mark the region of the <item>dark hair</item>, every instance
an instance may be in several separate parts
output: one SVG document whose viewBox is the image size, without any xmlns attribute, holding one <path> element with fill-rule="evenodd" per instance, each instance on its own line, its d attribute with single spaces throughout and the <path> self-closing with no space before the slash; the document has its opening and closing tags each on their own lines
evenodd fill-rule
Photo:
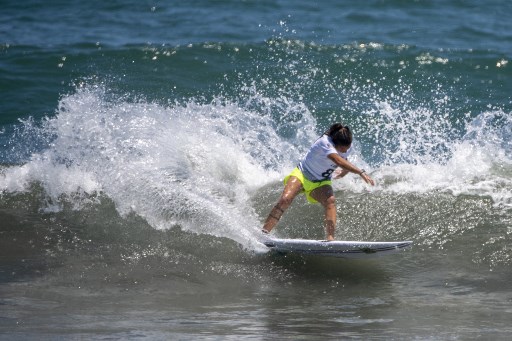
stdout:
<svg viewBox="0 0 512 341">
<path fill-rule="evenodd" d="M 342 146 L 350 146 L 352 143 L 352 134 L 348 126 L 344 126 L 340 123 L 334 123 L 325 133 L 325 135 L 328 135 L 332 140 L 335 146 L 341 145 Z"/>
</svg>

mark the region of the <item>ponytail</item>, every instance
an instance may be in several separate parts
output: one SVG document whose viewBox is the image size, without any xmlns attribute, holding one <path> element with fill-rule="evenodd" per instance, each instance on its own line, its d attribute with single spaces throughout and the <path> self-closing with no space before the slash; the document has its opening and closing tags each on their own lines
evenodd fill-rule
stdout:
<svg viewBox="0 0 512 341">
<path fill-rule="evenodd" d="M 352 143 L 352 134 L 348 126 L 344 126 L 340 123 L 334 123 L 325 133 L 325 135 L 328 135 L 332 140 L 335 146 L 341 145 L 342 146 L 350 146 Z"/>
</svg>

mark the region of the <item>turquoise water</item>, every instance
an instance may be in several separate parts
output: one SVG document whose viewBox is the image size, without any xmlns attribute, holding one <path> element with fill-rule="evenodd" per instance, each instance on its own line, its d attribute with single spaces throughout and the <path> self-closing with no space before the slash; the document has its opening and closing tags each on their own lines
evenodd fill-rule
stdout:
<svg viewBox="0 0 512 341">
<path fill-rule="evenodd" d="M 374 1 L 363 2 L 249 1 L 138 2 L 134 1 L 3 2 L 0 14 L 0 333 L 4 339 L 320 339 L 509 339 L 512 299 L 510 292 L 512 197 L 512 91 L 510 2 L 504 1 Z M 355 135 L 353 162 L 371 173 L 378 185 L 370 189 L 353 175 L 335 183 L 338 213 L 337 239 L 350 240 L 414 240 L 414 248 L 404 253 L 372 261 L 335 260 L 326 258 L 270 255 L 258 240 L 259 227 L 281 192 L 281 181 L 316 138 L 335 120 L 350 125 Z M 278 237 L 324 239 L 321 208 L 298 198 L 274 231 Z"/>
</svg>

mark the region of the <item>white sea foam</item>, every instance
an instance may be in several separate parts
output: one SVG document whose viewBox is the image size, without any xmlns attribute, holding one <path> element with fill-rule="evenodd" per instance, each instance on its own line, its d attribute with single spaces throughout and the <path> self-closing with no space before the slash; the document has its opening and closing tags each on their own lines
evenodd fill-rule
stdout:
<svg viewBox="0 0 512 341">
<path fill-rule="evenodd" d="M 389 191 L 399 193 L 426 193 L 434 191 L 447 192 L 457 195 L 471 195 L 492 198 L 495 206 L 512 207 L 512 115 L 499 110 L 487 111 L 467 121 L 460 138 L 447 117 L 437 115 L 431 111 L 424 109 L 412 110 L 408 112 L 402 112 L 383 105 L 378 111 L 380 123 L 375 129 L 380 152 L 386 155 L 374 175 L 380 185 L 377 190 Z M 386 135 L 390 131 L 394 133 Z"/>
<path fill-rule="evenodd" d="M 178 225 L 185 230 L 230 238 L 251 249 L 260 223 L 248 199 L 255 190 L 280 177 L 284 170 L 291 168 L 301 151 L 294 143 L 302 138 L 296 134 L 287 139 L 280 137 L 276 131 L 284 127 L 277 127 L 269 115 L 242 108 L 232 103 L 216 101 L 200 105 L 197 101 L 166 106 L 146 102 L 108 101 L 102 88 L 83 88 L 61 100 L 58 115 L 46 121 L 39 133 L 53 137 L 48 143 L 48 148 L 36 154 L 23 166 L 5 168 L 0 176 L 0 187 L 4 193 L 28 191 L 32 182 L 42 186 L 48 198 L 47 210 L 56 210 L 63 199 L 75 201 L 76 206 L 99 195 L 105 195 L 115 202 L 116 208 L 121 215 L 133 212 L 143 217 L 155 228 L 163 229 Z M 313 120 L 308 110 L 292 115 L 299 118 L 286 122 L 289 127 L 312 127 L 300 130 L 303 139 L 311 140 L 314 133 Z"/>
<path fill-rule="evenodd" d="M 164 229 L 179 225 L 183 230 L 233 239 L 249 249 L 259 248 L 255 242 L 260 220 L 250 203 L 257 190 L 270 183 L 279 183 L 283 175 L 290 170 L 317 136 L 315 119 L 304 106 L 286 102 L 279 103 L 279 112 L 288 117 L 278 125 L 271 110 L 257 110 L 248 108 L 267 108 L 277 102 L 254 93 L 244 105 L 218 100 L 206 103 L 195 100 L 180 104 L 164 105 L 142 101 L 132 102 L 122 99 L 109 100 L 102 87 L 85 87 L 62 99 L 56 116 L 46 120 L 41 128 L 30 127 L 29 131 L 50 137 L 47 148 L 33 155 L 26 164 L 0 169 L 0 188 L 3 193 L 31 191 L 31 184 L 36 183 L 43 188 L 47 198 L 46 210 L 58 210 L 63 201 L 72 202 L 77 209 L 103 195 L 111 198 L 121 216 L 133 212 L 144 218 L 155 228 Z M 465 134 L 457 138 L 450 122 L 425 109 L 398 110 L 386 103 L 379 103 L 373 112 L 362 117 L 375 123 L 365 134 L 375 138 L 374 156 L 361 156 L 358 140 L 352 161 L 370 171 L 378 184 L 370 188 L 354 175 L 335 183 L 335 188 L 356 192 L 379 191 L 394 193 L 415 193 L 444 192 L 456 195 L 472 195 L 492 198 L 496 206 L 512 207 L 512 180 L 511 115 L 498 110 L 486 112 L 469 121 L 464 128 Z"/>
</svg>

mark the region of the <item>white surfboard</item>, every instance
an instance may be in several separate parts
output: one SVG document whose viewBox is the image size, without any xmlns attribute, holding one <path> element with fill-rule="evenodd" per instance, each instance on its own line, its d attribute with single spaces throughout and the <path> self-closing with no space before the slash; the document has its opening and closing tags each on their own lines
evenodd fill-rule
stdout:
<svg viewBox="0 0 512 341">
<path fill-rule="evenodd" d="M 284 239 L 266 238 L 263 242 L 270 250 L 280 253 L 295 253 L 346 258 L 369 258 L 381 256 L 399 252 L 411 246 L 413 241 L 374 242 L 362 241 L 329 241 L 298 239 Z"/>
</svg>

